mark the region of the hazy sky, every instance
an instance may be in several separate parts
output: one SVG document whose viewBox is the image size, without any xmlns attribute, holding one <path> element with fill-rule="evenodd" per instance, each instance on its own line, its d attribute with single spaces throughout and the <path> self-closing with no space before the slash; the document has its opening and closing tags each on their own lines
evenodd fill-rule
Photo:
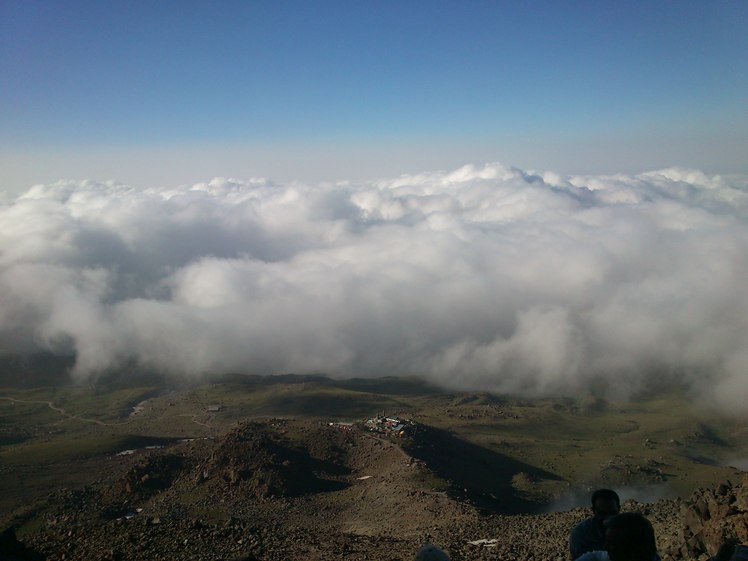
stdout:
<svg viewBox="0 0 748 561">
<path fill-rule="evenodd" d="M 0 189 L 17 193 L 36 183 L 68 178 L 118 179 L 140 187 L 189 183 L 218 176 L 316 180 L 366 179 L 494 161 L 537 170 L 551 169 L 565 173 L 633 173 L 680 165 L 716 173 L 748 172 L 748 4 L 744 2 L 575 2 L 394 2 L 191 2 L 9 1 L 0 2 Z"/>
<path fill-rule="evenodd" d="M 654 376 L 677 380 L 714 404 L 743 411 L 748 384 L 748 7 L 747 1 L 561 2 L 361 2 L 19 1 L 0 1 L 0 353 L 45 350 L 77 354 L 75 373 L 83 378 L 128 363 L 194 377 L 213 372 L 296 373 L 322 372 L 337 376 L 419 374 L 448 387 L 541 395 L 575 393 L 600 384 L 617 397 L 635 391 Z"/>
</svg>

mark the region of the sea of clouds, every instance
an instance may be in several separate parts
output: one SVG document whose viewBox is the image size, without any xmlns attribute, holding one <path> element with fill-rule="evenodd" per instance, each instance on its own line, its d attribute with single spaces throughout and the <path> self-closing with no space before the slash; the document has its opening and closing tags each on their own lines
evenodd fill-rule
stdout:
<svg viewBox="0 0 748 561">
<path fill-rule="evenodd" d="M 219 179 L 180 188 L 138 189 L 112 182 L 64 182 L 36 186 L 0 205 L 0 353 L 50 350 L 77 355 L 75 374 L 85 378 L 128 363 L 193 378 L 210 373 L 324 373 L 334 376 L 422 375 L 445 387 L 538 395 L 572 394 L 594 387 L 620 394 L 636 391 L 656 377 L 683 384 L 727 407 L 741 408 L 748 391 L 748 178 L 711 176 L 694 170 L 668 169 L 643 174 L 587 177 L 532 173 L 496 164 L 361 183 L 309 184 Z"/>
</svg>

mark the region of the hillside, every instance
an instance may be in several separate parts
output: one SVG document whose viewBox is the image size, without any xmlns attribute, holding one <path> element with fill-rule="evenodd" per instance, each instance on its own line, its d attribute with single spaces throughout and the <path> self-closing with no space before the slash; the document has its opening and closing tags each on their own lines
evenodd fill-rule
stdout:
<svg viewBox="0 0 748 561">
<path fill-rule="evenodd" d="M 684 408 L 678 395 L 661 396 L 631 404 L 607 404 L 595 400 L 531 401 L 486 394 L 447 394 L 413 380 L 345 381 L 298 377 L 261 378 L 236 376 L 211 385 L 177 389 L 152 380 L 141 386 L 119 385 L 6 388 L 0 400 L 3 527 L 14 525 L 20 540 L 52 559 L 219 559 L 251 554 L 260 559 L 408 559 L 419 544 L 430 539 L 447 547 L 456 559 L 513 559 L 564 558 L 569 527 L 584 516 L 589 488 L 604 484 L 620 489 L 622 496 L 652 503 L 628 502 L 626 508 L 643 510 L 655 523 L 664 559 L 694 558 L 714 545 L 719 527 L 700 537 L 699 517 L 715 521 L 742 513 L 741 492 L 741 472 L 722 465 L 726 458 L 744 458 L 741 421 Z M 713 487 L 727 479 L 711 502 L 688 499 L 698 487 Z M 364 422 L 384 411 L 393 421 Z M 730 508 L 714 507 L 717 495 Z"/>
</svg>

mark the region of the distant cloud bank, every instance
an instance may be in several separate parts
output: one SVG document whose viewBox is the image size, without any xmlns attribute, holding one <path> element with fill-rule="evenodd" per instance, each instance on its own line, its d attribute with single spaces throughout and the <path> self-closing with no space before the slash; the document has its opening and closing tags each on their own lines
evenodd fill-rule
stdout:
<svg viewBox="0 0 748 561">
<path fill-rule="evenodd" d="M 748 380 L 748 178 L 711 176 L 693 170 L 669 169 L 636 175 L 570 177 L 552 173 L 538 174 L 494 164 L 358 184 L 278 184 L 265 180 L 242 181 L 222 179 L 171 189 L 135 189 L 118 183 L 66 182 L 36 186 L 0 206 L 0 352 L 23 352 L 43 349 L 77 353 L 76 374 L 87 377 L 126 363 L 194 377 L 217 372 L 296 373 L 324 372 L 334 376 L 422 375 L 445 387 L 540 395 L 572 394 L 594 387 L 625 394 L 640 388 L 655 376 L 680 381 L 726 407 L 742 408 Z"/>
</svg>

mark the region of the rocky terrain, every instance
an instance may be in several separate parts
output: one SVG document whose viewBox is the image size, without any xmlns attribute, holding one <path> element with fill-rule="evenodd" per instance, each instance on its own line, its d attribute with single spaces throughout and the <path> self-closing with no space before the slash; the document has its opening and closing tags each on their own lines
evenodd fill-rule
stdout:
<svg viewBox="0 0 748 561">
<path fill-rule="evenodd" d="M 748 544 L 748 475 L 738 482 L 727 481 L 709 489 L 699 489 L 685 502 L 681 513 L 682 527 L 678 542 L 674 544 L 671 550 L 673 557 L 686 559 L 693 558 L 701 559 L 714 552 L 725 539 L 733 538 L 744 544 Z"/>
<path fill-rule="evenodd" d="M 7 539 L 17 559 L 81 560 L 176 559 L 213 561 L 223 559 L 293 560 L 407 560 L 427 540 L 439 544 L 457 560 L 566 560 L 568 531 L 589 513 L 583 508 L 542 514 L 544 495 L 531 492 L 535 481 L 555 476 L 479 447 L 440 429 L 416 423 L 394 430 L 372 430 L 368 426 L 273 418 L 240 423 L 223 435 L 181 442 L 162 449 L 143 450 L 111 460 L 111 468 L 92 484 L 59 490 L 4 517 L 5 525 L 22 529 L 22 545 Z M 748 481 L 737 477 L 683 499 L 662 500 L 649 504 L 626 501 L 624 510 L 640 510 L 654 523 L 663 560 L 706 559 L 727 536 L 748 541 Z"/>
</svg>

